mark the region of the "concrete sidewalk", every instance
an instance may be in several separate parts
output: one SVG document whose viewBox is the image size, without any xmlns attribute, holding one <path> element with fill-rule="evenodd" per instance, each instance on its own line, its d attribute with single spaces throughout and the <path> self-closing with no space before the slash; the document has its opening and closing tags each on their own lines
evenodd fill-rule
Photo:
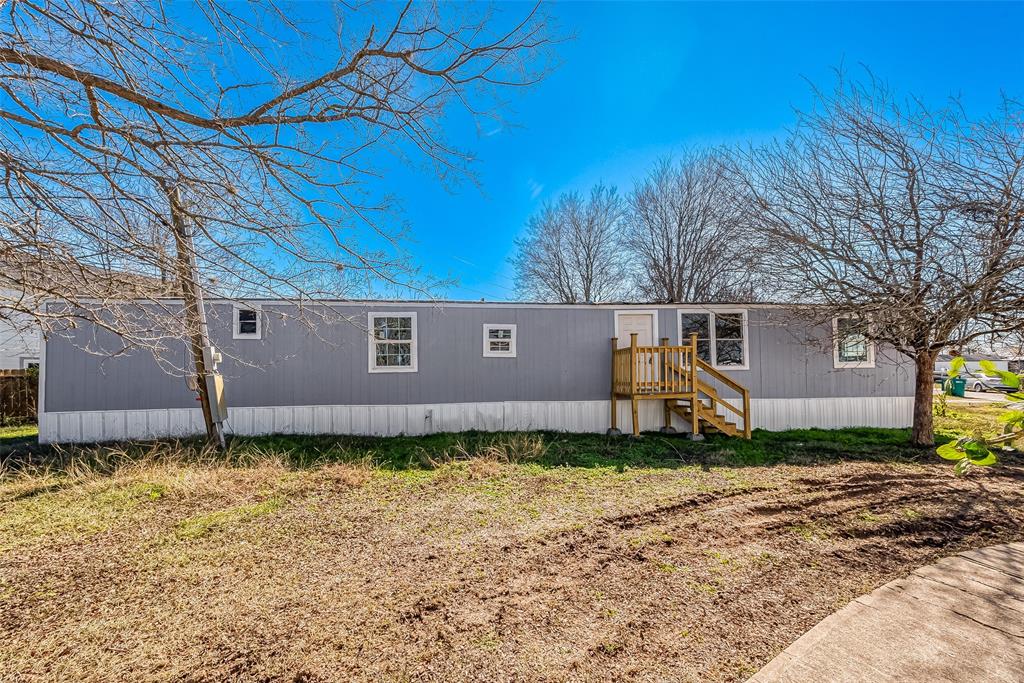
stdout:
<svg viewBox="0 0 1024 683">
<path fill-rule="evenodd" d="M 910 576 L 890 583 L 854 601 L 812 628 L 749 680 L 753 683 L 880 682 L 896 681 L 930 683 L 973 681 L 1024 682 L 1024 542 L 966 552 L 914 571 Z"/>
</svg>

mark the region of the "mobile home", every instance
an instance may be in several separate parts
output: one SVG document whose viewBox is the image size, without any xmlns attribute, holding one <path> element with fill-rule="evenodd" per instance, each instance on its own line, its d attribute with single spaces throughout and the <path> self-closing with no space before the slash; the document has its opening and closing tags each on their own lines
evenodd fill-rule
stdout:
<svg viewBox="0 0 1024 683">
<path fill-rule="evenodd" d="M 741 436 L 753 429 L 864 426 L 905 427 L 911 423 L 914 369 L 894 351 L 875 347 L 842 320 L 826 322 L 792 307 L 762 304 L 577 304 L 391 301 L 347 301 L 314 303 L 338 317 L 313 329 L 295 322 L 296 305 L 282 301 L 208 302 L 211 341 L 221 351 L 228 415 L 226 430 L 234 434 L 309 433 L 393 435 L 472 430 L 551 430 L 579 432 L 716 429 Z M 148 350 L 126 348 L 117 336 L 86 323 L 47 336 L 42 349 L 40 416 L 41 442 L 79 442 L 183 436 L 202 432 L 201 410 L 183 378 L 167 372 Z M 187 365 L 185 345 L 170 352 Z"/>
</svg>

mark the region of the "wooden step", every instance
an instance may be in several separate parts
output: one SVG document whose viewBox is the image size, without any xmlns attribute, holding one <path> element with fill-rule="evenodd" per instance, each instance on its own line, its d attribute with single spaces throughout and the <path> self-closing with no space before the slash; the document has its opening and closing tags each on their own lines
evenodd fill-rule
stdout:
<svg viewBox="0 0 1024 683">
<path fill-rule="evenodd" d="M 732 436 L 737 436 L 740 432 L 737 423 L 729 421 L 715 412 L 701 400 L 698 400 L 698 423 L 706 429 L 710 427 L 716 431 Z M 667 402 L 670 409 L 682 418 L 688 423 L 692 423 L 692 410 L 690 404 L 682 404 L 676 400 Z"/>
<path fill-rule="evenodd" d="M 698 411 L 698 418 L 704 427 L 735 436 L 739 431 L 737 423 L 727 420 L 723 416 L 713 412 L 709 406 L 702 404 Z M 692 412 L 688 404 L 684 405 L 679 404 L 673 410 L 678 415 L 689 422 L 692 418 Z"/>
</svg>

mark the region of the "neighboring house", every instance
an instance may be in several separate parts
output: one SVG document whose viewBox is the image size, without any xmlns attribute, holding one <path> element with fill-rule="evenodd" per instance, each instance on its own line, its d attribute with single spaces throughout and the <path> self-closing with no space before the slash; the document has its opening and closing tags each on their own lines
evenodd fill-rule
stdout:
<svg viewBox="0 0 1024 683">
<path fill-rule="evenodd" d="M 1019 372 L 1019 360 L 999 356 L 995 353 L 979 354 L 966 353 L 961 355 L 964 359 L 964 367 L 959 374 L 966 382 L 966 388 L 975 391 L 1009 391 L 1013 388 L 1006 385 L 1000 378 L 987 375 L 981 368 L 981 361 L 990 361 L 995 369 L 1014 372 Z M 948 379 L 948 374 L 952 361 L 956 356 L 952 354 L 940 354 L 935 361 L 934 379 L 938 382 Z"/>
<path fill-rule="evenodd" d="M 979 363 L 984 360 L 991 361 L 997 370 L 1009 370 L 1009 361 L 991 354 L 972 354 L 966 353 L 961 355 L 965 360 L 964 370 L 973 374 L 983 374 Z M 936 358 L 935 367 L 935 371 L 937 375 L 947 375 L 952 361 L 955 356 L 951 354 L 941 354 Z"/>
<path fill-rule="evenodd" d="M 118 298 L 150 295 L 157 296 L 166 295 L 170 285 L 156 278 L 94 267 L 87 267 L 72 261 L 60 262 L 50 259 L 44 260 L 21 251 L 8 249 L 0 251 L 0 259 L 3 263 L 3 271 L 0 275 L 0 369 L 25 369 L 39 364 L 42 329 L 32 312 L 37 310 L 44 300 L 58 294 L 72 298 L 79 296 L 108 296 Z M 14 284 L 27 286 L 28 292 L 10 288 Z"/>
<path fill-rule="evenodd" d="M 761 304 L 663 305 L 430 302 L 323 302 L 316 304 L 345 315 L 349 320 L 322 326 L 315 333 L 285 317 L 296 309 L 289 302 L 261 301 L 241 306 L 220 300 L 211 303 L 210 339 L 225 355 L 221 366 L 229 410 L 228 432 L 239 434 L 284 433 L 342 433 L 390 435 L 472 430 L 554 430 L 574 432 L 605 432 L 611 426 L 612 338 L 627 347 L 635 333 L 640 347 L 657 345 L 664 338 L 677 349 L 688 349 L 695 332 L 702 376 L 723 402 L 737 401 L 736 385 L 749 391 L 749 425 L 733 417 L 738 429 L 860 426 L 907 427 L 912 421 L 914 369 L 897 352 L 869 344 L 844 319 L 818 325 L 794 308 Z M 181 378 L 164 373 L 150 354 L 140 349 L 122 353 L 117 336 L 82 325 L 65 333 L 48 335 L 41 364 L 40 441 L 91 441 L 188 435 L 202 431 L 202 420 L 195 398 Z M 639 401 L 638 425 L 645 430 L 661 428 L 667 418 L 678 431 L 689 431 L 691 421 L 659 400 Z M 680 376 L 669 366 L 689 368 L 692 362 L 682 352 L 639 364 L 640 383 Z M 634 428 L 630 400 L 618 400 L 617 423 L 624 432 Z M 110 351 L 108 358 L 94 352 L 100 348 Z M 615 354 L 616 364 L 631 351 Z M 185 357 L 184 346 L 172 352 Z"/>
<path fill-rule="evenodd" d="M 4 311 L 0 306 L 0 370 L 25 369 L 39 363 L 40 351 L 40 331 L 33 318 L 26 313 L 14 311 Z M 0 294 L 0 300 L 13 296 L 13 294 Z"/>
<path fill-rule="evenodd" d="M 1005 362 L 1008 371 L 1018 374 L 1024 373 L 1024 356 L 1021 355 L 1021 350 L 1019 345 L 1015 346 L 1008 345 L 1000 348 L 993 349 L 993 354 Z"/>
</svg>

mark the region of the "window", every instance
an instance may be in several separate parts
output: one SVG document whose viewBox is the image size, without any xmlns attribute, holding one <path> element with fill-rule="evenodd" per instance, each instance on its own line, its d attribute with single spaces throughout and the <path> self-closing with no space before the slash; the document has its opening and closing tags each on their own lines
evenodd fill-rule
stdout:
<svg viewBox="0 0 1024 683">
<path fill-rule="evenodd" d="M 21 369 L 39 369 L 39 360 L 36 358 L 24 358 L 23 356 L 20 360 Z"/>
<path fill-rule="evenodd" d="M 679 311 L 679 344 L 687 344 L 692 334 L 697 334 L 697 354 L 700 359 L 710 363 L 715 367 L 729 369 L 748 369 L 747 330 L 747 314 L 745 310 L 721 311 Z"/>
<path fill-rule="evenodd" d="M 517 356 L 516 341 L 516 324 L 483 324 L 483 357 L 506 357 L 513 358 Z"/>
<path fill-rule="evenodd" d="M 715 356 L 715 364 L 719 366 L 746 366 L 744 347 L 744 323 L 745 317 L 744 313 L 723 312 L 714 314 L 715 326 L 714 340 Z"/>
<path fill-rule="evenodd" d="M 233 339 L 261 339 L 262 329 L 262 318 L 260 306 L 256 305 L 247 306 L 245 305 L 235 305 L 233 312 Z"/>
<path fill-rule="evenodd" d="M 834 367 L 839 368 L 875 367 L 874 353 L 874 346 L 868 339 L 864 321 L 854 316 L 841 316 L 833 319 L 834 351 Z"/>
<path fill-rule="evenodd" d="M 688 344 L 692 334 L 697 334 L 697 357 L 707 362 L 711 362 L 710 347 L 711 313 L 698 313 L 682 312 L 680 316 L 680 344 Z"/>
<path fill-rule="evenodd" d="M 416 313 L 389 313 L 368 313 L 369 347 L 369 372 L 417 372 L 417 322 Z"/>
</svg>

